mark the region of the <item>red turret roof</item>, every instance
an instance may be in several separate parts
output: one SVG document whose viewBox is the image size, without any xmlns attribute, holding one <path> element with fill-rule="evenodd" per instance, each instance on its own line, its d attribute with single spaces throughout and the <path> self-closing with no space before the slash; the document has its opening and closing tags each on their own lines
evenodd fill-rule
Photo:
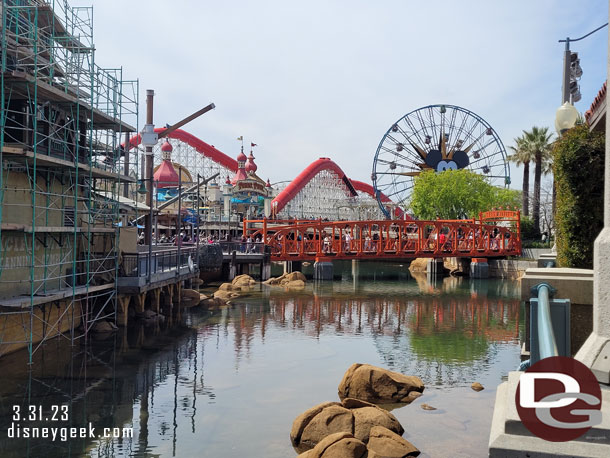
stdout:
<svg viewBox="0 0 610 458">
<path fill-rule="evenodd" d="M 257 166 L 254 162 L 254 158 L 255 159 L 251 151 L 250 154 L 248 158 L 248 161 L 245 166 L 246 172 L 256 172 L 257 170 Z"/>
<path fill-rule="evenodd" d="M 170 160 L 164 160 L 154 174 L 153 179 L 158 182 L 158 187 L 161 188 L 174 187 L 178 186 L 179 182 L 179 176 L 172 164 Z"/>
<path fill-rule="evenodd" d="M 161 149 L 162 152 L 170 152 L 170 154 L 173 150 L 173 148 L 172 146 L 166 138 L 166 141 L 162 144 Z"/>
</svg>

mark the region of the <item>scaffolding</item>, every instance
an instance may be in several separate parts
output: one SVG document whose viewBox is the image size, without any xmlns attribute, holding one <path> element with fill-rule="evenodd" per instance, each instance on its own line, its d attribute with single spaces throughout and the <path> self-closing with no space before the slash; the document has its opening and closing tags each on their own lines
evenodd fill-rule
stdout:
<svg viewBox="0 0 610 458">
<path fill-rule="evenodd" d="M 1 0 L 1 23 L 2 45 L 0 83 L 0 248 L 0 355 L 22 348 L 28 348 L 30 364 L 33 355 L 47 339 L 60 336 L 73 342 L 86 336 L 99 319 L 115 320 L 119 255 L 118 250 L 120 220 L 118 195 L 128 193 L 128 185 L 137 180 L 138 154 L 121 148 L 121 140 L 137 130 L 138 110 L 138 80 L 124 80 L 122 68 L 103 69 L 96 65 L 93 37 L 92 7 L 71 7 L 66 0 Z"/>
</svg>

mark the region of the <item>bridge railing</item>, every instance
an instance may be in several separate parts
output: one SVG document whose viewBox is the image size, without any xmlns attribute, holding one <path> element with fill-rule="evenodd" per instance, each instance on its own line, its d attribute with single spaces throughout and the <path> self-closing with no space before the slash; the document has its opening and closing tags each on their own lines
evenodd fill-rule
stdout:
<svg viewBox="0 0 610 458">
<path fill-rule="evenodd" d="M 349 221 L 295 220 L 283 221 L 261 220 L 244 220 L 244 234 L 254 237 L 262 237 L 263 242 L 270 247 L 272 260 L 298 259 L 311 259 L 323 257 L 343 258 L 347 259 L 373 257 L 384 258 L 425 257 L 447 257 L 452 256 L 469 257 L 498 257 L 521 254 L 520 217 L 519 212 L 503 210 L 481 214 L 478 220 L 451 220 L 417 221 L 413 220 Z"/>
</svg>

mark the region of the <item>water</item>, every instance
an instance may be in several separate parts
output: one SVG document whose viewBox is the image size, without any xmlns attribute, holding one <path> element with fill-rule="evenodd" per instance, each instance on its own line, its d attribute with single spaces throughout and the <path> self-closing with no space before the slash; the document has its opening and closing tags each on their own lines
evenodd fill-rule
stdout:
<svg viewBox="0 0 610 458">
<path fill-rule="evenodd" d="M 316 288 L 310 283 L 303 292 L 286 292 L 279 288 L 257 288 L 230 306 L 214 311 L 191 309 L 176 322 L 132 327 L 106 339 L 91 341 L 87 346 L 71 347 L 68 341 L 54 340 L 38 353 L 33 371 L 28 373 L 23 352 L 0 360 L 3 382 L 0 388 L 1 457 L 126 456 L 149 457 L 296 457 L 288 435 L 295 416 L 320 402 L 337 400 L 337 387 L 346 369 L 354 362 L 367 363 L 421 377 L 426 385 L 423 396 L 410 405 L 392 411 L 405 428 L 405 437 L 417 446 L 425 457 L 485 457 L 496 387 L 506 373 L 519 364 L 519 328 L 522 316 L 518 282 L 448 278 L 431 283 L 424 278 L 411 278 L 405 266 L 361 264 L 359 280 L 353 278 L 348 264 L 339 281 Z M 105 427 L 133 427 L 133 439 L 75 439 L 68 442 L 7 437 L 14 406 L 42 405 L 42 421 L 21 421 L 21 426 L 86 426 L 90 421 L 98 434 Z M 45 420 L 60 403 L 69 405 L 69 422 Z M 476 393 L 469 387 L 474 380 L 484 384 L 486 390 Z M 435 406 L 437 411 L 421 410 L 422 402 Z"/>
</svg>

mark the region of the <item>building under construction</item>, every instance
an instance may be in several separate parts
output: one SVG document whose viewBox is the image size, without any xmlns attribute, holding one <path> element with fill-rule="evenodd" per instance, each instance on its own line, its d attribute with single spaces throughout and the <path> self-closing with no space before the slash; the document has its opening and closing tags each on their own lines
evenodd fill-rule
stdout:
<svg viewBox="0 0 610 458">
<path fill-rule="evenodd" d="M 21 348 L 28 348 L 30 358 L 47 339 L 59 336 L 75 340 L 87 335 L 96 322 L 104 318 L 116 320 L 119 266 L 119 229 L 124 202 L 119 197 L 129 184 L 136 182 L 137 156 L 134 150 L 131 160 L 121 147 L 121 141 L 137 130 L 138 108 L 138 82 L 124 79 L 122 68 L 103 69 L 96 65 L 93 36 L 92 7 L 71 7 L 66 0 L 1 0 L 1 27 L 2 39 L 0 121 L 0 243 L 0 355 Z"/>
</svg>

